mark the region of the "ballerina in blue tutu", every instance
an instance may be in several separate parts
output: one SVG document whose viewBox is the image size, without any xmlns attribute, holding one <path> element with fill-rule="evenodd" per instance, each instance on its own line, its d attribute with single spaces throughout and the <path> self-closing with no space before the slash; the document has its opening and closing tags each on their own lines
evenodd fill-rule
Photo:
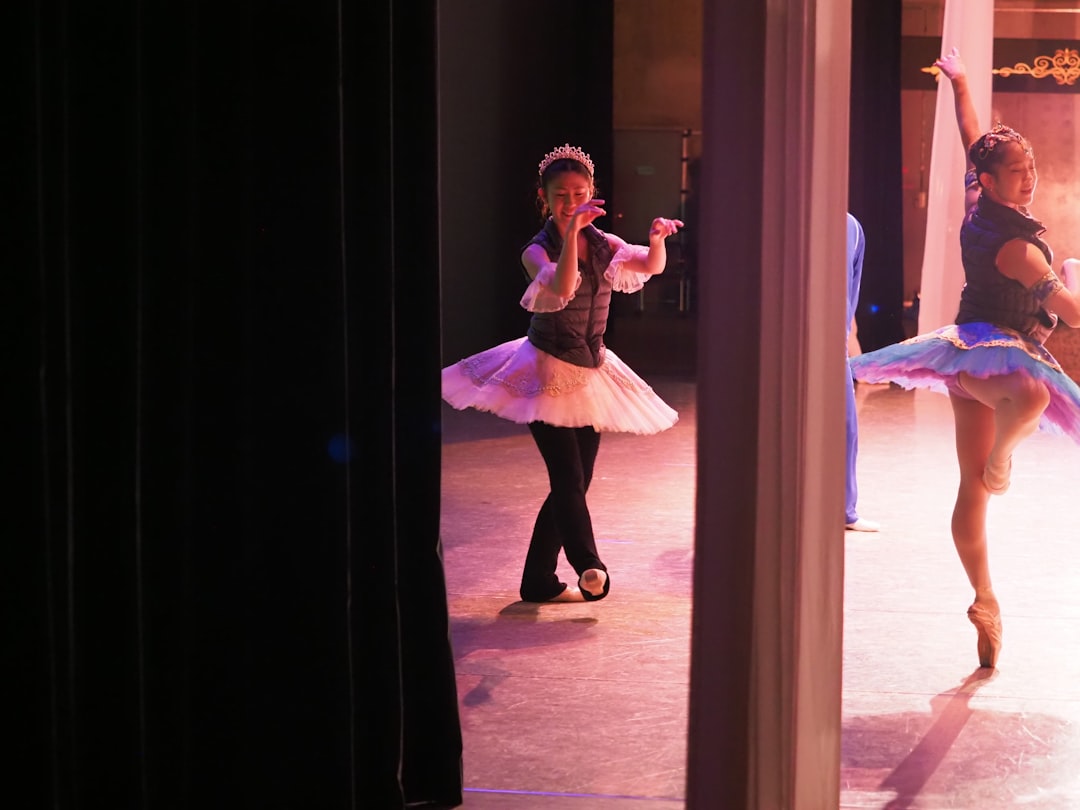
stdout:
<svg viewBox="0 0 1080 810">
<path fill-rule="evenodd" d="M 987 554 L 986 518 L 990 495 L 1003 495 L 1009 487 L 1013 452 L 1020 442 L 1038 429 L 1067 436 L 1080 443 L 1080 389 L 1043 345 L 1060 319 L 1071 326 L 1080 326 L 1080 303 L 1072 259 L 1064 263 L 1060 277 L 1053 269 L 1052 249 L 1043 241 L 1044 226 L 1028 212 L 1038 180 L 1033 149 L 1021 133 L 1000 124 L 981 134 L 968 91 L 964 66 L 955 48 L 935 63 L 951 82 L 955 96 L 958 125 L 968 154 L 967 211 L 959 234 L 965 282 L 954 324 L 850 359 L 855 379 L 870 382 L 894 382 L 906 388 L 928 388 L 948 395 L 953 408 L 960 481 L 951 523 L 954 542 L 976 597 L 967 614 L 978 633 L 977 648 L 981 667 L 995 667 L 1002 642 L 1000 608 L 992 587 Z"/>
</svg>

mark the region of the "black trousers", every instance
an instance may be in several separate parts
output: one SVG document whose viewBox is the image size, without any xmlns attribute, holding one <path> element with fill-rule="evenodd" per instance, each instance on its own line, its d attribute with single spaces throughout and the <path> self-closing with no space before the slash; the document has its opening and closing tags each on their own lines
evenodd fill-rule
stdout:
<svg viewBox="0 0 1080 810">
<path fill-rule="evenodd" d="M 540 422 L 529 423 L 530 431 L 547 467 L 550 489 L 536 519 L 524 567 L 520 590 L 523 601 L 546 601 L 559 595 L 568 587 L 557 578 L 556 571 L 560 549 L 579 576 L 586 570 L 593 568 L 607 570 L 598 555 L 586 494 L 591 481 L 601 435 L 590 427 L 576 428 L 557 427 Z"/>
</svg>

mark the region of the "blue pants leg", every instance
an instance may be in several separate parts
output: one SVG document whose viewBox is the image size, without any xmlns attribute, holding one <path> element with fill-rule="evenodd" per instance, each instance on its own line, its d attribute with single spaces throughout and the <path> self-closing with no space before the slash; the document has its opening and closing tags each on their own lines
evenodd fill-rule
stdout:
<svg viewBox="0 0 1080 810">
<path fill-rule="evenodd" d="M 858 518 L 856 507 L 858 495 L 858 490 L 856 476 L 856 460 L 858 448 L 858 429 L 853 380 L 849 368 L 846 377 L 846 472 L 845 495 L 845 523 L 850 524 L 855 522 Z"/>
</svg>

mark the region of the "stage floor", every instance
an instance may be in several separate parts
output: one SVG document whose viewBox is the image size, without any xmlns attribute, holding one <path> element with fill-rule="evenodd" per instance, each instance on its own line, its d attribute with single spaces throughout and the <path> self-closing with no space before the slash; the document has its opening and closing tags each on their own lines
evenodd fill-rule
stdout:
<svg viewBox="0 0 1080 810">
<path fill-rule="evenodd" d="M 589 499 L 599 546 L 612 577 L 611 595 L 600 603 L 535 605 L 518 602 L 517 585 L 533 520 L 547 489 L 543 464 L 526 429 L 486 414 L 443 407 L 442 534 L 464 746 L 465 809 L 472 810 L 666 810 L 684 807 L 695 473 L 696 390 L 692 379 L 648 375 L 655 389 L 681 414 L 673 429 L 651 437 L 604 434 Z M 1004 646 L 995 672 L 978 669 L 973 628 L 964 616 L 971 593 L 952 546 L 949 521 L 957 477 L 948 399 L 936 393 L 858 385 L 860 514 L 883 524 L 881 533 L 847 533 L 836 540 L 846 544 L 841 808 L 1029 808 L 1041 810 L 1080 808 L 1080 578 L 1075 571 L 1080 552 L 1080 448 L 1065 438 L 1036 434 L 1015 453 L 1011 491 L 990 501 L 991 566 L 1003 612 Z"/>
</svg>

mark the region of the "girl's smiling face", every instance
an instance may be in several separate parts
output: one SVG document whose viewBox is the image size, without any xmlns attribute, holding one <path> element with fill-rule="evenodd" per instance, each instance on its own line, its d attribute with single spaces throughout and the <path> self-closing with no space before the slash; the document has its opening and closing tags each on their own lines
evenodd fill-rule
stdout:
<svg viewBox="0 0 1080 810">
<path fill-rule="evenodd" d="M 539 193 L 559 228 L 565 228 L 576 209 L 593 198 L 594 190 L 591 180 L 583 174 L 572 171 L 564 171 L 553 176 Z"/>
<path fill-rule="evenodd" d="M 1007 206 L 1016 208 L 1029 206 L 1032 201 L 1037 181 L 1037 174 L 1034 157 L 1031 151 L 1024 149 L 1017 141 L 998 144 L 997 148 L 1006 150 L 1003 157 L 994 167 L 993 172 L 984 172 L 981 178 L 985 190 L 994 201 Z"/>
</svg>

